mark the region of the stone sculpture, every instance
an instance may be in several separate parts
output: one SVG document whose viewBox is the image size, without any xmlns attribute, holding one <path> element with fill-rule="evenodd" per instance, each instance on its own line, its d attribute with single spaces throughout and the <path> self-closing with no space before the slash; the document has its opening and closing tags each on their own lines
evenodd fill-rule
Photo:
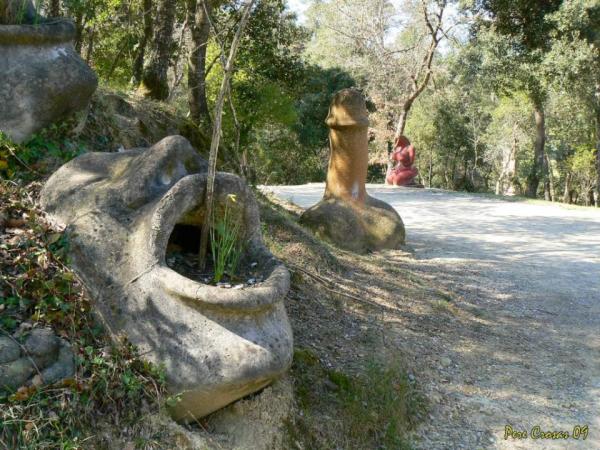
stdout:
<svg viewBox="0 0 600 450">
<path fill-rule="evenodd" d="M 172 416 L 178 421 L 192 421 L 264 387 L 288 369 L 292 359 L 292 334 L 283 303 L 289 287 L 289 274 L 286 268 L 271 255 L 262 242 L 257 204 L 250 190 L 239 177 L 224 173 L 217 173 L 214 198 L 218 207 L 234 194 L 240 207 L 241 238 L 246 243 L 243 260 L 259 270 L 264 282 L 238 289 L 225 289 L 185 277 L 168 266 L 165 256 L 170 239 L 179 230 L 192 230 L 193 237 L 198 237 L 204 218 L 204 196 L 208 164 L 180 135 L 163 139 L 149 149 L 135 149 L 118 153 L 87 153 L 65 164 L 47 182 L 41 194 L 41 203 L 56 226 L 66 226 L 70 242 L 74 269 L 81 277 L 95 302 L 95 309 L 113 336 L 126 335 L 152 363 L 165 364 L 169 391 L 180 395 L 181 401 L 171 408 Z M 182 241 L 181 245 L 196 245 Z"/>
<path fill-rule="evenodd" d="M 52 384 L 65 378 L 71 377 L 75 372 L 75 367 L 72 349 L 68 343 L 55 335 L 49 328 L 37 328 L 30 331 L 21 344 L 16 338 L 0 335 L 0 389 L 15 390 L 21 386 L 28 385 Z"/>
<path fill-rule="evenodd" d="M 344 89 L 335 95 L 330 107 L 326 123 L 330 129 L 330 158 L 324 196 L 320 202 L 303 213 L 300 222 L 312 229 L 319 237 L 331 241 L 342 248 L 361 253 L 371 250 L 390 249 L 396 248 L 404 243 L 405 237 L 404 225 L 399 215 L 390 205 L 368 195 L 365 187 L 368 165 L 368 132 L 369 120 L 364 96 L 356 89 Z"/>
<path fill-rule="evenodd" d="M 415 179 L 418 174 L 418 169 L 413 166 L 415 158 L 415 148 L 405 136 L 401 136 L 396 139 L 393 151 L 391 155 L 391 159 L 394 163 L 393 167 L 390 167 L 386 175 L 386 183 L 389 184 L 399 186 L 403 186 L 424 187 L 415 181 Z"/>
<path fill-rule="evenodd" d="M 75 51 L 72 43 L 75 38 L 76 30 L 72 22 L 65 20 L 46 21 L 36 15 L 30 0 L 0 0 L 0 130 L 17 142 L 25 141 L 34 133 L 71 113 L 85 108 L 97 86 L 97 76 L 84 62 Z"/>
</svg>

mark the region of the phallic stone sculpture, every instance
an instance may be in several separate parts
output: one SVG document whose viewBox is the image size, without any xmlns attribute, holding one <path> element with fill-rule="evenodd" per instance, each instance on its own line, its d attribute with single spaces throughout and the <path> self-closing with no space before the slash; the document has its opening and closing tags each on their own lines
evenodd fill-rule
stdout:
<svg viewBox="0 0 600 450">
<path fill-rule="evenodd" d="M 207 174 L 207 162 L 180 135 L 163 139 L 149 149 L 137 149 L 116 153 L 87 153 L 65 164 L 46 183 L 41 194 L 41 203 L 56 226 L 67 225 L 74 269 L 81 277 L 95 302 L 95 309 L 113 336 L 126 335 L 151 362 L 165 365 L 169 390 L 182 399 L 171 410 L 173 417 L 180 421 L 192 421 L 264 387 L 288 369 L 292 359 L 292 334 L 283 303 L 289 287 L 289 274 L 286 268 L 271 255 L 262 242 L 257 204 L 250 190 L 240 178 L 223 172 L 216 175 L 215 200 L 218 208 L 233 194 L 239 207 L 240 237 L 246 244 L 242 260 L 260 272 L 264 282 L 238 289 L 225 289 L 185 277 L 168 266 L 165 256 L 169 242 L 178 232 L 191 241 L 181 240 L 178 245 L 191 245 L 196 252 L 201 225 L 204 221 L 204 196 Z"/>
<path fill-rule="evenodd" d="M 97 86 L 97 77 L 74 50 L 72 42 L 75 38 L 75 28 L 72 22 L 65 20 L 45 20 L 36 16 L 30 0 L 5 0 L 0 2 L 0 23 L 0 130 L 17 142 L 25 141 L 34 133 L 73 112 L 83 109 L 88 103 Z"/>
<path fill-rule="evenodd" d="M 405 186 L 422 187 L 422 185 L 416 183 L 415 179 L 418 174 L 418 170 L 413 166 L 415 158 L 415 148 L 405 136 L 401 136 L 396 139 L 391 158 L 394 163 L 393 167 L 390 167 L 386 175 L 386 183 L 389 184 L 399 186 Z"/>
<path fill-rule="evenodd" d="M 404 243 L 405 237 L 404 225 L 399 215 L 390 205 L 368 195 L 365 187 L 368 165 L 368 130 L 369 120 L 364 96 L 356 89 L 346 89 L 337 93 L 332 101 L 326 123 L 330 129 L 330 158 L 324 196 L 320 202 L 303 213 L 300 222 L 314 230 L 317 235 L 343 248 L 360 253 L 372 250 L 396 248 Z"/>
</svg>

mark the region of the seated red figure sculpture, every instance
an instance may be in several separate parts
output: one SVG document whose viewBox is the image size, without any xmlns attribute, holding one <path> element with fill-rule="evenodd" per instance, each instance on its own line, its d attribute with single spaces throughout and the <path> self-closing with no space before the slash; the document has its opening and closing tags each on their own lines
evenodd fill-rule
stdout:
<svg viewBox="0 0 600 450">
<path fill-rule="evenodd" d="M 405 136 L 401 136 L 396 139 L 391 158 L 394 163 L 393 167 L 389 167 L 386 177 L 386 183 L 398 186 L 416 186 L 415 178 L 418 174 L 417 168 L 413 167 L 415 156 L 415 148 Z"/>
</svg>

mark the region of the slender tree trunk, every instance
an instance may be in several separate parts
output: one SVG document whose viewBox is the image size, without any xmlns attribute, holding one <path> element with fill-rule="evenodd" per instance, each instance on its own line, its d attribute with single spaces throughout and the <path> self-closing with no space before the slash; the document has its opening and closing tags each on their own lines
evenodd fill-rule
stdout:
<svg viewBox="0 0 600 450">
<path fill-rule="evenodd" d="M 95 26 L 93 26 L 89 32 L 88 44 L 87 45 L 86 56 L 85 60 L 88 65 L 90 65 L 92 58 L 94 47 L 95 30 Z"/>
<path fill-rule="evenodd" d="M 84 13 L 80 11 L 76 13 L 75 19 L 76 33 L 74 46 L 77 53 L 81 56 L 82 43 L 83 39 L 84 21 Z"/>
<path fill-rule="evenodd" d="M 544 152 L 543 161 L 544 187 L 544 197 L 546 201 L 553 201 L 553 196 L 551 191 L 550 174 L 550 162 L 547 154 Z"/>
<path fill-rule="evenodd" d="M 210 35 L 210 23 L 208 15 L 211 13 L 213 6 L 213 1 L 193 0 L 187 0 L 188 22 L 189 20 L 192 39 L 192 47 L 190 51 L 188 65 L 188 99 L 191 118 L 197 123 L 201 123 L 205 126 L 210 126 L 210 117 L 206 93 L 206 57 L 208 42 Z"/>
<path fill-rule="evenodd" d="M 442 27 L 442 20 L 446 5 L 446 0 L 442 0 L 437 3 L 438 9 L 434 15 L 436 20 L 433 24 L 425 2 L 421 2 L 421 10 L 425 24 L 429 31 L 430 42 L 426 53 L 420 63 L 415 65 L 416 69 L 415 73 L 411 74 L 412 88 L 409 97 L 403 104 L 397 124 L 395 134 L 395 139 L 403 134 L 407 119 L 408 114 L 413 103 L 428 85 L 432 72 L 432 63 L 439 43 L 444 34 Z"/>
<path fill-rule="evenodd" d="M 563 202 L 569 204 L 571 203 L 571 197 L 570 193 L 571 189 L 570 183 L 571 185 L 571 175 L 568 171 L 565 178 L 564 192 L 563 195 Z"/>
<path fill-rule="evenodd" d="M 429 161 L 428 180 L 428 188 L 431 188 L 432 183 L 433 169 L 433 152 L 431 152 L 430 155 Z"/>
<path fill-rule="evenodd" d="M 542 102 L 534 99 L 534 114 L 536 126 L 536 138 L 534 146 L 534 156 L 532 168 L 527 180 L 526 196 L 532 198 L 536 197 L 540 180 L 543 174 L 544 160 L 545 134 L 545 117 Z"/>
<path fill-rule="evenodd" d="M 221 132 L 221 123 L 225 97 L 230 86 L 230 81 L 234 68 L 234 61 L 242 35 L 249 18 L 251 10 L 255 0 L 247 0 L 243 7 L 243 13 L 234 36 L 232 42 L 228 57 L 224 66 L 224 73 L 215 108 L 213 130 L 209 157 L 205 203 L 206 208 L 205 215 L 205 220 L 202 226 L 200 239 L 199 258 L 199 266 L 200 270 L 204 270 L 206 262 L 206 258 L 208 242 L 209 230 L 212 223 L 213 207 L 214 185 L 219 144 Z"/>
<path fill-rule="evenodd" d="M 50 0 L 48 12 L 49 17 L 54 18 L 56 17 L 60 17 L 60 0 Z"/>
<path fill-rule="evenodd" d="M 549 185 L 550 201 L 554 202 L 556 198 L 554 179 L 553 171 L 551 162 L 547 154 L 545 155 L 545 159 L 547 166 L 547 170 Z"/>
<path fill-rule="evenodd" d="M 158 100 L 164 100 L 168 98 L 169 88 L 167 74 L 171 57 L 173 38 L 172 39 L 175 14 L 176 0 L 162 0 L 158 3 L 156 15 L 156 20 L 153 37 L 149 50 L 149 55 L 143 70 L 141 86 L 145 96 Z"/>
<path fill-rule="evenodd" d="M 600 104 L 596 109 L 596 170 L 596 198 L 595 203 L 596 207 L 600 207 Z"/>
<path fill-rule="evenodd" d="M 398 121 L 396 130 L 395 134 L 395 138 L 397 138 L 402 135 L 403 135 L 407 120 L 408 114 L 412 105 L 412 100 L 408 100 L 410 101 L 406 101 L 402 107 Z"/>
<path fill-rule="evenodd" d="M 143 36 L 138 47 L 133 65 L 133 70 L 132 85 L 137 88 L 141 83 L 145 56 L 147 45 L 151 41 L 153 34 L 153 7 L 152 0 L 143 0 L 143 15 L 144 25 Z"/>
</svg>

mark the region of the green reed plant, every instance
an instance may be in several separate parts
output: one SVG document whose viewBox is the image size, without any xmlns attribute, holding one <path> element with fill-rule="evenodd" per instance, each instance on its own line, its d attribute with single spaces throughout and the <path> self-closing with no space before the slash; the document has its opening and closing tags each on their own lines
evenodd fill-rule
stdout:
<svg viewBox="0 0 600 450">
<path fill-rule="evenodd" d="M 233 194 L 229 194 L 226 199 L 222 214 L 217 218 L 213 217 L 213 225 L 210 231 L 210 242 L 214 268 L 214 282 L 218 283 L 222 279 L 225 274 L 234 277 L 240 261 L 243 250 L 242 244 L 240 241 L 241 223 L 239 211 L 237 204 L 237 197 Z"/>
</svg>

